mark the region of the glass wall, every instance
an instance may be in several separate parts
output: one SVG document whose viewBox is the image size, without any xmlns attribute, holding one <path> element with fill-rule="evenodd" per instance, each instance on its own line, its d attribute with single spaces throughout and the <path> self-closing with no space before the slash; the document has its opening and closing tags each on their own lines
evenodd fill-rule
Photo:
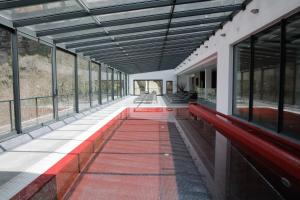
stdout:
<svg viewBox="0 0 300 200">
<path fill-rule="evenodd" d="M 125 89 L 125 93 L 126 97 L 128 94 L 128 74 L 125 74 L 125 82 L 124 80 L 125 86 L 124 84 Z"/>
<path fill-rule="evenodd" d="M 53 119 L 53 109 L 52 86 L 52 75 L 51 52 L 51 48 L 46 45 L 19 35 L 18 38 L 19 67 L 20 85 L 21 111 L 22 127 L 26 127 L 39 124 Z"/>
<path fill-rule="evenodd" d="M 248 119 L 249 111 L 249 95 L 250 87 L 249 89 L 250 83 L 250 75 L 250 58 L 251 60 L 250 53 L 250 40 L 248 39 L 236 45 L 234 49 L 234 61 L 235 65 L 234 72 L 234 104 L 233 109 L 234 107 L 233 113 L 243 118 Z"/>
<path fill-rule="evenodd" d="M 140 95 L 145 93 L 146 91 L 147 81 L 145 80 L 135 80 L 134 83 L 134 95 Z"/>
<path fill-rule="evenodd" d="M 121 96 L 125 96 L 125 74 L 123 73 L 121 73 Z"/>
<path fill-rule="evenodd" d="M 0 116 L 0 135 L 11 131 L 14 130 L 14 124 L 13 93 L 13 81 L 12 77 L 11 44 L 11 33 L 8 31 L 0 27 L 0 67 L 1 71 L 0 76 L 0 111 L 1 109 Z"/>
<path fill-rule="evenodd" d="M 58 114 L 59 116 L 63 116 L 68 115 L 74 113 L 75 109 L 75 73 L 74 75 L 75 69 L 75 56 L 71 54 L 61 50 L 57 49 L 56 54 L 57 76 L 58 99 Z"/>
<path fill-rule="evenodd" d="M 155 95 L 162 95 L 163 85 L 163 81 L 161 80 L 134 80 L 134 95 L 140 95 L 146 93 L 151 93 L 153 92 L 157 94 Z"/>
<path fill-rule="evenodd" d="M 14 110 L 13 79 L 12 52 L 12 33 L 4 28 L 0 27 L 0 67 L 1 71 L 0 76 L 0 138 L 5 135 L 14 131 L 16 126 L 16 122 L 19 122 L 23 130 L 30 127 L 43 125 L 43 124 L 54 120 L 54 111 L 58 110 L 58 118 L 62 118 L 74 114 L 76 110 L 75 98 L 76 90 L 78 90 L 78 106 L 80 111 L 84 110 L 97 105 L 101 102 L 105 103 L 109 100 L 112 100 L 112 93 L 114 89 L 116 99 L 125 93 L 125 81 L 126 77 L 124 73 L 115 70 L 116 83 L 114 87 L 112 83 L 113 68 L 103 67 L 100 73 L 100 65 L 94 62 L 85 59 L 62 49 L 58 48 L 54 49 L 46 43 L 35 38 L 19 33 L 17 34 L 18 62 L 19 68 L 15 69 L 19 71 L 19 88 L 15 88 L 20 90 L 20 110 Z M 75 74 L 76 58 L 78 66 L 78 88 L 75 88 Z M 57 88 L 57 102 L 53 100 L 53 87 L 55 79 Z M 20 122 L 15 119 L 15 113 L 20 113 L 22 118 Z M 55 64 L 51 62 L 55 59 Z M 56 73 L 52 72 L 54 68 Z M 100 95 L 100 86 L 102 87 Z M 55 55 L 55 58 L 51 56 Z"/>
<path fill-rule="evenodd" d="M 108 91 L 107 84 L 108 86 L 107 81 L 107 69 L 106 67 L 102 65 L 101 68 L 101 91 L 102 103 L 106 103 L 108 100 L 108 96 L 107 92 L 108 94 L 107 89 Z"/>
<path fill-rule="evenodd" d="M 255 36 L 254 43 L 254 71 L 253 94 L 253 121 L 259 124 L 269 128 L 276 129 L 277 125 L 278 105 L 278 96 L 279 90 L 278 86 L 279 80 L 280 54 L 280 25 L 277 25 Z"/>
<path fill-rule="evenodd" d="M 162 95 L 163 81 L 161 80 L 149 80 L 148 83 L 148 92 L 151 93 L 155 93 L 157 95 Z"/>
<path fill-rule="evenodd" d="M 253 36 L 249 39 L 245 40 L 234 46 L 234 97 L 233 114 L 246 119 L 259 125 L 294 138 L 300 139 L 300 127 L 299 123 L 300 119 L 300 73 L 299 60 L 298 56 L 300 48 L 299 42 L 300 14 L 297 14 L 292 17 L 288 18 L 286 23 L 283 21 Z"/>
<path fill-rule="evenodd" d="M 118 99 L 120 96 L 120 73 L 118 71 L 114 70 L 114 99 Z"/>
<path fill-rule="evenodd" d="M 299 41 L 300 31 L 300 14 L 298 14 L 293 17 L 287 20 L 286 29 L 286 56 L 285 79 L 284 98 L 283 121 L 283 132 L 286 134 L 291 135 L 300 139 L 300 123 L 299 125 L 300 119 L 300 45 Z"/>
<path fill-rule="evenodd" d="M 78 95 L 79 109 L 82 110 L 86 110 L 84 109 L 90 108 L 90 104 L 89 85 L 89 62 L 86 60 L 80 57 L 78 57 Z"/>
<path fill-rule="evenodd" d="M 113 70 L 111 68 L 107 68 L 107 76 L 108 74 L 107 83 L 108 91 L 107 89 L 108 93 L 107 94 L 108 96 L 108 101 L 111 101 L 112 99 L 112 88 L 113 90 L 112 80 Z"/>
<path fill-rule="evenodd" d="M 99 91 L 100 93 L 99 84 L 99 75 L 100 65 L 97 64 L 93 62 L 91 64 L 91 82 L 92 90 L 91 92 L 92 106 L 95 106 L 99 104 Z"/>
</svg>

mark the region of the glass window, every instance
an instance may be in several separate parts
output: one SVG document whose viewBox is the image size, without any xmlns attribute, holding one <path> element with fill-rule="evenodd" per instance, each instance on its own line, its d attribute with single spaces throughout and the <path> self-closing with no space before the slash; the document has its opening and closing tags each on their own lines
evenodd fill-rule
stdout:
<svg viewBox="0 0 300 200">
<path fill-rule="evenodd" d="M 116 99 L 120 96 L 118 95 L 119 93 L 119 71 L 118 73 L 115 69 L 114 74 L 114 87 L 113 85 L 114 89 L 114 99 Z"/>
<path fill-rule="evenodd" d="M 100 93 L 99 86 L 99 72 L 100 66 L 97 64 L 92 62 L 91 65 L 91 77 L 92 89 L 91 87 L 92 91 L 92 106 L 95 106 L 99 104 L 99 91 Z"/>
<path fill-rule="evenodd" d="M 78 57 L 78 96 L 79 108 L 80 110 L 84 110 L 88 108 L 90 108 L 89 86 L 89 62 L 86 60 L 80 57 Z"/>
<path fill-rule="evenodd" d="M 140 95 L 146 93 L 151 93 L 155 92 L 157 96 L 158 95 L 162 95 L 163 80 L 135 80 L 134 83 L 134 95 Z"/>
<path fill-rule="evenodd" d="M 128 93 L 128 74 L 125 74 L 125 94 L 127 97 Z"/>
<path fill-rule="evenodd" d="M 121 92 L 122 90 L 121 95 L 121 96 L 125 96 L 125 74 L 123 73 L 121 73 L 121 89 L 122 87 Z"/>
<path fill-rule="evenodd" d="M 254 88 L 253 111 L 253 121 L 268 128 L 276 129 L 277 125 L 278 107 L 279 78 L 280 56 L 280 27 L 281 26 L 277 25 L 259 34 L 255 37 L 254 46 Z"/>
<path fill-rule="evenodd" d="M 56 54 L 57 76 L 58 99 L 58 115 L 61 116 L 70 115 L 68 114 L 74 113 L 75 97 L 75 78 L 74 74 L 75 70 L 75 56 L 64 51 L 57 49 Z"/>
<path fill-rule="evenodd" d="M 107 92 L 108 97 L 108 101 L 111 101 L 112 99 L 112 88 L 113 90 L 112 81 L 112 76 L 113 70 L 111 68 L 107 68 L 107 73 L 108 75 L 107 82 L 108 94 Z"/>
<path fill-rule="evenodd" d="M 51 52 L 51 48 L 48 46 L 19 35 L 18 38 L 19 67 L 20 85 L 21 109 L 22 127 L 26 127 L 39 124 L 49 120 L 53 119 L 53 109 L 52 86 L 52 75 Z"/>
<path fill-rule="evenodd" d="M 57 2 L 53 2 L 35 5 L 29 6 L 20 7 L 6 10 L 3 10 L 0 14 L 6 18 L 13 20 L 24 19 L 28 18 L 45 16 L 50 15 L 60 14 L 68 12 L 73 12 L 82 10 L 82 9 L 79 4 L 71 0 L 62 0 L 64 1 Z"/>
<path fill-rule="evenodd" d="M 247 40 L 242 42 L 234 46 L 234 99 L 233 114 L 239 116 L 243 118 L 248 119 L 249 107 L 249 90 L 250 92 L 249 83 L 249 78 L 250 62 L 251 58 L 250 53 L 250 41 L 249 39 Z"/>
<path fill-rule="evenodd" d="M 158 95 L 162 95 L 162 81 L 160 80 L 152 80 L 148 81 L 148 88 L 149 86 L 148 92 L 151 93 L 155 92 L 157 96 Z"/>
<path fill-rule="evenodd" d="M 146 83 L 148 83 L 144 80 L 135 80 L 134 83 L 134 95 L 140 95 L 145 93 L 146 91 Z"/>
<path fill-rule="evenodd" d="M 115 70 L 114 75 L 114 98 L 117 99 L 121 96 L 121 83 L 120 78 L 121 78 L 120 74 L 121 76 L 120 72 Z"/>
<path fill-rule="evenodd" d="M 107 89 L 108 91 L 107 84 L 107 68 L 102 65 L 101 68 L 101 90 L 102 94 L 101 95 L 102 99 L 102 103 L 106 103 L 108 100 L 108 94 Z"/>
<path fill-rule="evenodd" d="M 300 119 L 300 45 L 299 41 L 300 25 L 300 14 L 297 15 L 287 20 L 286 31 L 286 61 L 285 82 L 284 101 L 283 124 L 283 132 L 293 137 L 300 139 L 300 123 L 299 125 Z"/>
<path fill-rule="evenodd" d="M 13 116 L 14 118 L 13 107 L 13 81 L 12 74 L 11 51 L 11 33 L 8 31 L 0 27 L 0 71 L 1 69 L 0 78 L 0 111 L 1 109 L 0 116 L 0 135 L 11 131 L 14 130 L 14 121 Z"/>
</svg>

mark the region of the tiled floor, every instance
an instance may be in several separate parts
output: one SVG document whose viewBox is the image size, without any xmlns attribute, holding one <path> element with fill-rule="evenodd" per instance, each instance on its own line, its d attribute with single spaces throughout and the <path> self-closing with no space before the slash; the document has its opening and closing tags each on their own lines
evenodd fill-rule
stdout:
<svg viewBox="0 0 300 200">
<path fill-rule="evenodd" d="M 162 97 L 158 97 L 158 102 L 154 104 L 134 104 L 133 101 L 135 97 L 128 97 L 121 100 L 99 107 L 97 111 L 92 113 L 87 110 L 81 119 L 67 124 L 51 132 L 34 139 L 26 143 L 7 150 L 0 154 L 0 195 L 2 199 L 8 199 L 11 197 L 48 169 L 59 160 L 92 134 L 98 128 L 102 126 L 118 112 L 126 107 L 137 107 L 141 108 L 146 107 L 167 107 Z M 151 123 L 135 129 L 130 126 L 123 126 L 124 129 L 132 131 L 132 133 L 125 135 L 117 135 L 116 139 L 123 140 L 123 137 L 131 137 L 131 140 L 135 140 L 137 136 L 134 132 L 135 131 L 153 128 Z M 117 150 L 117 145 L 127 145 L 122 143 L 122 141 L 116 141 L 112 144 L 112 150 Z M 132 147 L 137 149 L 146 144 L 136 143 Z M 150 138 L 155 136 L 146 136 Z M 135 123 L 133 121 L 129 123 Z"/>
<path fill-rule="evenodd" d="M 161 113 L 154 114 L 143 112 L 139 112 L 139 116 L 146 115 L 147 120 L 137 119 L 137 115 L 133 114 L 118 128 L 110 139 L 108 139 L 106 144 L 102 150 L 95 158 L 88 167 L 82 174 L 80 178 L 71 190 L 68 196 L 69 199 L 108 199 L 112 200 L 117 199 L 127 200 L 138 199 L 148 200 L 161 199 L 186 199 L 190 200 L 197 199 L 211 199 L 198 171 L 195 166 L 193 161 L 174 123 L 170 122 L 166 122 L 168 116 Z M 156 120 L 160 117 L 163 120 Z"/>
</svg>

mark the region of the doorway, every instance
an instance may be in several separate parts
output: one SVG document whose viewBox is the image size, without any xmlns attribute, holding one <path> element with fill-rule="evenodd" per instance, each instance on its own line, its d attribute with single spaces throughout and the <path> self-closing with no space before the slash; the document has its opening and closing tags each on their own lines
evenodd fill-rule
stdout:
<svg viewBox="0 0 300 200">
<path fill-rule="evenodd" d="M 166 81 L 166 89 L 167 95 L 172 94 L 173 94 L 173 81 Z"/>
</svg>

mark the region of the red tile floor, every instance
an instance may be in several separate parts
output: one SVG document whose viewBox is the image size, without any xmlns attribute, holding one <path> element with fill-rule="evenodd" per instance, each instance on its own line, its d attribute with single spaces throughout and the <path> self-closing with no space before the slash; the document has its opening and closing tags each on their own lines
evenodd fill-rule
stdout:
<svg viewBox="0 0 300 200">
<path fill-rule="evenodd" d="M 179 133 L 174 124 L 163 120 L 151 113 L 153 119 L 140 119 L 130 118 L 124 121 L 121 125 L 106 142 L 105 146 L 95 157 L 71 189 L 67 196 L 70 199 L 93 199 L 126 200 L 143 199 L 147 200 L 160 199 L 211 199 L 198 171 L 181 138 Z"/>
</svg>

